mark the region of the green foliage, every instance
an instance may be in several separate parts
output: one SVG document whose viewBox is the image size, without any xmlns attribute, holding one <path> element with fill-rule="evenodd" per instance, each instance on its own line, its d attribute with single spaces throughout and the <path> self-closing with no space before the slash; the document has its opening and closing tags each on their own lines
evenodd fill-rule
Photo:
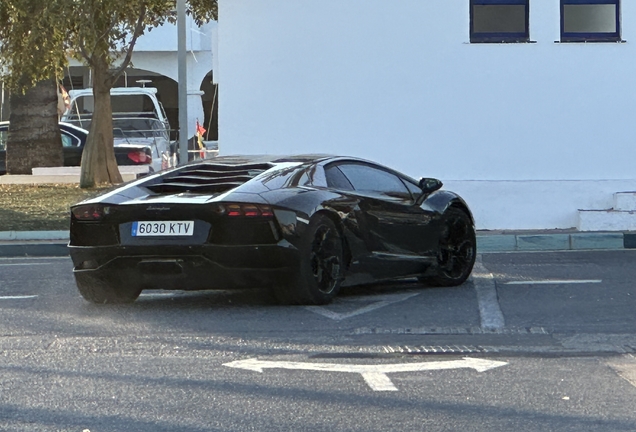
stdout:
<svg viewBox="0 0 636 432">
<path fill-rule="evenodd" d="M 70 0 L 48 0 L 44 3 L 31 0 L 1 0 L 0 5 L 0 75 L 8 86 L 13 89 L 24 90 L 31 87 L 37 82 L 56 76 L 60 76 L 66 63 L 64 55 L 65 49 L 70 36 L 69 29 L 64 17 L 59 11 L 63 10 Z"/>
<path fill-rule="evenodd" d="M 94 68 L 99 61 L 99 67 L 118 68 L 114 75 L 121 72 L 129 63 L 131 53 L 138 37 L 152 28 L 175 19 L 176 0 L 48 0 L 44 1 L 24 0 L 0 0 L 0 76 L 10 88 L 23 91 L 38 81 L 54 76 L 61 77 L 69 55 Z M 199 24 L 217 18 L 217 0 L 188 0 L 188 11 Z"/>
</svg>

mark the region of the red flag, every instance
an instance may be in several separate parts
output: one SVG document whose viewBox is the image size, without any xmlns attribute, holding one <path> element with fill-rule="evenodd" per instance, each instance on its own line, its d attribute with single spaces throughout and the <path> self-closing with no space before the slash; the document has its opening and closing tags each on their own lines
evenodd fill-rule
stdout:
<svg viewBox="0 0 636 432">
<path fill-rule="evenodd" d="M 205 157 L 205 146 L 204 146 L 202 138 L 206 131 L 206 129 L 200 125 L 200 124 L 197 118 L 196 125 L 196 131 L 197 139 L 200 151 L 200 156 L 203 160 Z"/>
<path fill-rule="evenodd" d="M 206 129 L 200 125 L 199 121 L 197 119 L 196 123 L 196 127 L 197 135 L 201 137 L 206 133 Z"/>
</svg>

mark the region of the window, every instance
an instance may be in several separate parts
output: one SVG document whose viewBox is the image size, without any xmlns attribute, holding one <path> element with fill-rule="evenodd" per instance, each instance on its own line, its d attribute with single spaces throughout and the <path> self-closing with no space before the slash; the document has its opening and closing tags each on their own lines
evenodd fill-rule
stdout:
<svg viewBox="0 0 636 432">
<path fill-rule="evenodd" d="M 621 40 L 620 29 L 620 7 L 619 0 L 561 0 L 561 42 L 615 42 Z"/>
<path fill-rule="evenodd" d="M 350 164 L 342 164 L 338 165 L 339 170 L 343 173 L 356 191 L 375 194 L 378 193 L 384 198 L 396 198 L 400 200 L 412 200 L 411 194 L 399 177 L 393 174 L 383 170 L 363 164 L 352 163 Z"/>
<path fill-rule="evenodd" d="M 529 0 L 470 0 L 470 43 L 502 43 L 529 42 Z"/>
<path fill-rule="evenodd" d="M 402 179 L 404 180 L 403 181 L 407 188 L 408 188 L 412 195 L 414 200 L 416 200 L 422 194 L 422 190 L 419 186 L 414 184 L 407 180 Z"/>
<path fill-rule="evenodd" d="M 63 133 L 61 134 L 62 146 L 65 147 L 72 147 L 73 145 L 73 141 L 72 137 Z"/>
<path fill-rule="evenodd" d="M 8 138 L 8 133 L 7 129 L 3 128 L 1 129 L 0 130 L 0 151 L 5 150 L 6 150 L 6 142 Z"/>
<path fill-rule="evenodd" d="M 333 165 L 327 167 L 325 171 L 327 183 L 328 187 L 341 190 L 354 190 L 353 187 L 349 181 L 340 170 L 337 166 Z"/>
<path fill-rule="evenodd" d="M 61 131 L 61 133 L 62 143 L 63 147 L 79 147 L 81 140 L 73 135 L 70 134 L 63 131 Z"/>
</svg>

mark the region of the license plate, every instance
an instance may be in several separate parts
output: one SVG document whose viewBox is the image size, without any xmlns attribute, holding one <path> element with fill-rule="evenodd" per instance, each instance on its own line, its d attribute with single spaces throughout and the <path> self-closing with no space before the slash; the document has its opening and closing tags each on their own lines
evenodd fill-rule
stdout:
<svg viewBox="0 0 636 432">
<path fill-rule="evenodd" d="M 194 231 L 194 221 L 137 221 L 132 224 L 132 237 L 143 236 L 192 236 Z"/>
</svg>

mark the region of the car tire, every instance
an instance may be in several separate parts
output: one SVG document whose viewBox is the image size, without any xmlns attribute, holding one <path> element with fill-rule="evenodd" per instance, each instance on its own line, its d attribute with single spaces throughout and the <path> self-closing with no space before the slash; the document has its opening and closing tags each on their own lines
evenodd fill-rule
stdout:
<svg viewBox="0 0 636 432">
<path fill-rule="evenodd" d="M 298 267 L 297 273 L 291 278 L 291 282 L 275 291 L 277 299 L 282 303 L 290 304 L 321 305 L 330 303 L 339 292 L 344 272 L 344 250 L 342 238 L 340 232 L 334 223 L 329 217 L 320 214 L 313 217 L 301 238 L 299 246 L 300 261 Z"/>
<path fill-rule="evenodd" d="M 74 274 L 77 286 L 80 293 L 84 299 L 92 303 L 99 304 L 124 304 L 134 302 L 139 296 L 142 290 L 139 288 L 133 288 L 124 284 L 115 284 L 95 277 L 89 274 L 79 272 Z"/>
<path fill-rule="evenodd" d="M 437 256 L 437 262 L 432 276 L 420 278 L 420 282 L 435 286 L 458 286 L 465 282 L 472 271 L 476 256 L 476 241 L 475 230 L 471 219 L 466 212 L 458 208 L 450 207 L 444 214 L 442 218 L 442 227 L 440 235 Z"/>
</svg>

